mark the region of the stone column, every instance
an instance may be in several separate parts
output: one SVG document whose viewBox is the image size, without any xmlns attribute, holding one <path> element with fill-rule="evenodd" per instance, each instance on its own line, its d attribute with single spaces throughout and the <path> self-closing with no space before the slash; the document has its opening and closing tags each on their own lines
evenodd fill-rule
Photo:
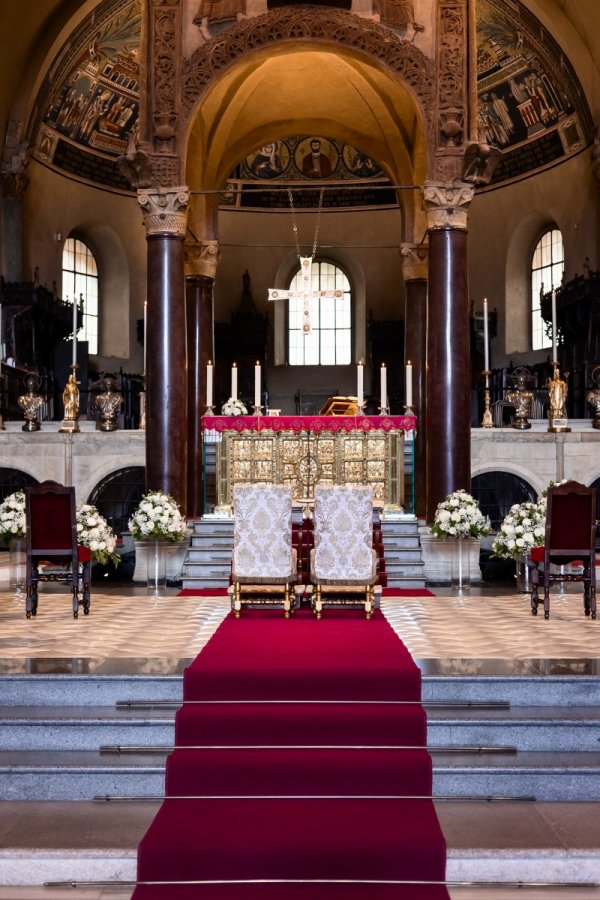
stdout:
<svg viewBox="0 0 600 900">
<path fill-rule="evenodd" d="M 182 510 L 186 510 L 187 448 L 187 399 L 184 249 L 189 195 L 187 187 L 172 188 L 142 189 L 138 191 L 138 201 L 143 211 L 147 240 L 147 261 L 146 412 L 146 489 L 166 491 L 176 499 Z"/>
<path fill-rule="evenodd" d="M 470 490 L 470 362 L 469 309 L 467 271 L 467 226 L 468 210 L 474 191 L 473 186 L 456 180 L 452 185 L 428 183 L 423 187 L 423 201 L 427 218 L 429 241 L 429 269 L 426 396 L 426 479 L 427 491 L 426 510 L 428 523 L 433 520 L 437 504 L 449 493 L 460 488 Z"/>
<path fill-rule="evenodd" d="M 206 407 L 206 367 L 209 361 L 214 362 L 214 284 L 219 256 L 218 240 L 212 240 L 195 243 L 187 242 L 185 247 L 186 298 L 188 373 L 187 383 L 188 401 L 188 437 L 187 518 L 202 516 L 204 487 L 203 479 L 201 419 Z"/>
<path fill-rule="evenodd" d="M 405 287 L 405 364 L 410 361 L 413 367 L 413 408 L 417 417 L 417 431 L 414 450 L 415 513 L 420 518 L 426 518 L 426 431 L 425 427 L 426 415 L 426 389 L 425 384 L 426 362 L 428 245 L 403 243 L 401 247 L 402 264 Z"/>
</svg>

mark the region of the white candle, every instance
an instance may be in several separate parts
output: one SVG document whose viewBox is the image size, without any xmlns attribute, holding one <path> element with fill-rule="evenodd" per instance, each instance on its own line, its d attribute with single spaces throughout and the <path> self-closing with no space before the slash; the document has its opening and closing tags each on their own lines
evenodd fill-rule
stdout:
<svg viewBox="0 0 600 900">
<path fill-rule="evenodd" d="M 146 370 L 147 348 L 147 301 L 144 301 L 144 308 L 143 331 L 143 370 L 144 378 L 146 375 Z"/>
<path fill-rule="evenodd" d="M 552 293 L 552 362 L 557 362 L 557 336 L 556 313 L 556 292 L 553 288 Z"/>
<path fill-rule="evenodd" d="M 72 351 L 72 363 L 74 367 L 77 363 L 77 303 L 75 297 L 73 299 L 73 328 Z"/>
<path fill-rule="evenodd" d="M 385 364 L 382 363 L 380 373 L 380 404 L 382 408 L 387 408 L 387 372 Z"/>
<path fill-rule="evenodd" d="M 483 313 L 484 335 L 484 367 L 485 371 L 489 371 L 489 340 L 488 317 L 488 302 L 487 298 L 483 298 Z"/>
<path fill-rule="evenodd" d="M 364 370 L 363 364 L 361 359 L 357 366 L 357 393 L 358 411 L 360 412 L 363 404 L 364 396 L 364 384 L 363 380 Z"/>
<path fill-rule="evenodd" d="M 255 394 L 254 403 L 255 407 L 259 407 L 261 404 L 261 367 L 259 362 L 257 361 L 255 365 Z"/>
<path fill-rule="evenodd" d="M 213 383 L 213 366 L 210 360 L 207 365 L 206 374 L 206 404 L 207 408 L 212 407 Z"/>
<path fill-rule="evenodd" d="M 235 361 L 232 366 L 231 375 L 231 399 L 236 401 L 238 388 L 237 383 L 237 367 Z"/>
<path fill-rule="evenodd" d="M 406 399 L 406 407 L 411 408 L 413 400 L 412 391 L 412 365 L 409 359 L 406 365 L 405 389 Z"/>
</svg>

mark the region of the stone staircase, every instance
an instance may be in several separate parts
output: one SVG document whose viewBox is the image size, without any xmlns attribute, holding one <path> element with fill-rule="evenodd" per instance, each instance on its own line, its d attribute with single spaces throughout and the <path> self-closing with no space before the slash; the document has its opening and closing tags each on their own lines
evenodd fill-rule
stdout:
<svg viewBox="0 0 600 900">
<path fill-rule="evenodd" d="M 228 586 L 233 546 L 233 519 L 221 516 L 207 515 L 195 521 L 190 546 L 182 570 L 182 585 L 184 589 L 200 589 L 223 588 Z M 381 522 L 387 586 L 405 589 L 425 588 L 424 569 L 417 519 L 411 515 L 400 515 L 393 518 L 384 518 Z"/>
<path fill-rule="evenodd" d="M 164 761 L 173 739 L 173 717 L 182 692 L 181 676 L 59 676 L 14 675 L 0 678 L 0 800 L 84 800 L 97 795 L 162 796 Z M 428 734 L 434 769 L 434 793 L 438 796 L 532 796 L 544 801 L 600 800 L 600 752 L 598 746 L 600 719 L 600 678 L 553 676 L 519 678 L 423 676 L 423 699 L 428 708 Z M 441 701 L 459 704 L 492 704 L 491 708 L 440 708 Z M 156 703 L 156 708 L 136 708 L 136 701 Z M 128 747 L 122 754 L 103 748 Z M 160 701 L 171 701 L 171 707 L 160 708 Z M 463 748 L 484 748 L 477 753 Z M 132 701 L 132 706 L 123 706 L 123 701 Z"/>
</svg>

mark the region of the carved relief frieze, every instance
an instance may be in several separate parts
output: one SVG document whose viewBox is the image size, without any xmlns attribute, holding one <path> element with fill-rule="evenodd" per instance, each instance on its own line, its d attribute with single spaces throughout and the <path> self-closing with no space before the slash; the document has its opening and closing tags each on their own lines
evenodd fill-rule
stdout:
<svg viewBox="0 0 600 900">
<path fill-rule="evenodd" d="M 466 0 L 438 0 L 437 17 L 437 46 L 436 53 L 438 77 L 437 82 L 437 130 L 435 175 L 441 180 L 452 180 L 462 173 L 462 154 L 461 147 L 464 139 L 467 96 L 467 62 L 468 57 L 467 34 L 467 15 Z"/>
<path fill-rule="evenodd" d="M 426 213 L 428 230 L 439 230 L 446 229 L 467 230 L 468 210 L 474 195 L 474 186 L 459 181 L 452 185 L 429 182 L 424 185 L 422 194 L 423 200 L 423 207 Z"/>
<path fill-rule="evenodd" d="M 220 257 L 219 244 L 217 240 L 206 240 L 208 241 L 190 242 L 186 242 L 185 247 L 185 271 L 186 277 L 203 277 L 215 279 L 218 264 Z"/>
<path fill-rule="evenodd" d="M 187 226 L 187 216 L 189 201 L 189 192 L 186 186 L 169 189 L 139 189 L 137 195 L 139 204 L 142 209 L 147 236 L 162 234 L 168 234 L 180 237 L 185 237 Z"/>
<path fill-rule="evenodd" d="M 152 42 L 150 66 L 151 78 L 152 140 L 155 154 L 173 155 L 177 152 L 178 102 L 177 88 L 179 83 L 181 50 L 180 18 L 181 14 L 180 0 L 153 0 L 151 7 L 151 26 Z"/>
<path fill-rule="evenodd" d="M 374 58 L 399 75 L 415 93 L 421 106 L 429 135 L 431 136 L 434 118 L 434 63 L 421 50 L 378 23 L 339 9 L 320 7 L 300 7 L 288 6 L 274 9 L 267 14 L 239 21 L 197 49 L 184 66 L 182 108 L 187 118 L 213 78 L 246 52 L 263 48 L 279 47 L 287 40 L 296 41 L 316 39 L 344 46 Z"/>
</svg>

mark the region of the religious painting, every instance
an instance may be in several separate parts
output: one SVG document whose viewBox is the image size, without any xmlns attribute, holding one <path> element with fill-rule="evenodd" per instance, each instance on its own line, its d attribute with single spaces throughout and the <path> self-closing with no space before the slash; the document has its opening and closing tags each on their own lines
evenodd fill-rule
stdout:
<svg viewBox="0 0 600 900">
<path fill-rule="evenodd" d="M 284 174 L 289 166 L 291 157 L 289 148 L 285 142 L 281 141 L 266 144 L 257 151 L 246 158 L 245 163 L 250 173 L 260 178 L 275 178 Z"/>
<path fill-rule="evenodd" d="M 347 144 L 344 144 L 342 154 L 344 163 L 349 172 L 357 178 L 363 178 L 380 177 L 384 174 L 378 164 L 362 151 L 354 148 Z"/>
<path fill-rule="evenodd" d="M 137 133 L 140 85 L 139 49 L 141 30 L 141 0 L 105 0 L 78 27 L 52 65 L 53 76 L 39 94 L 34 155 L 45 163 L 64 170 L 77 177 L 111 187 L 127 190 L 128 186 L 116 168 L 116 159 L 125 153 L 129 142 Z"/>
<path fill-rule="evenodd" d="M 478 72 L 478 131 L 483 140 L 502 151 L 502 156 L 491 184 L 518 178 L 551 165 L 580 150 L 591 138 L 593 127 L 590 112 L 572 67 L 559 46 L 536 18 L 517 0 L 477 0 Z"/>
<path fill-rule="evenodd" d="M 296 145 L 294 158 L 297 167 L 302 174 L 309 179 L 322 179 L 331 177 L 338 165 L 339 153 L 333 142 L 329 139 L 316 136 L 312 136 L 302 140 Z"/>
</svg>

